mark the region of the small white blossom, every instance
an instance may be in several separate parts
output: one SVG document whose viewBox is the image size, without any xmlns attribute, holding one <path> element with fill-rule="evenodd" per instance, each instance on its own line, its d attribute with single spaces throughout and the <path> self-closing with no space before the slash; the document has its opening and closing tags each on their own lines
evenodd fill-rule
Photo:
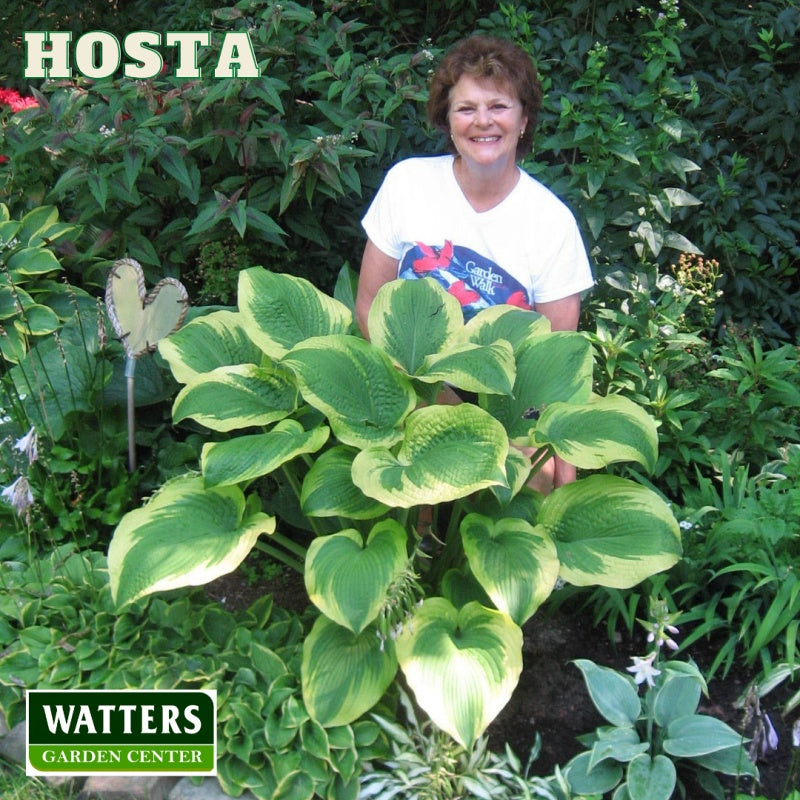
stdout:
<svg viewBox="0 0 800 800">
<path fill-rule="evenodd" d="M 633 673 L 634 681 L 638 685 L 644 682 L 651 688 L 655 685 L 654 678 L 662 673 L 661 671 L 654 668 L 653 663 L 656 653 L 654 650 L 651 654 L 643 658 L 632 656 L 633 666 L 626 668 L 629 672 Z"/>
<path fill-rule="evenodd" d="M 101 135 L 107 138 L 113 135 L 117 130 L 113 127 L 109 127 L 103 123 L 98 130 Z"/>
<path fill-rule="evenodd" d="M 18 515 L 23 516 L 33 504 L 34 500 L 27 477 L 19 476 L 12 484 L 5 488 L 0 493 L 0 497 L 11 505 L 16 511 Z"/>
<path fill-rule="evenodd" d="M 687 520 L 683 520 L 679 522 L 679 527 L 683 530 L 690 530 L 694 527 L 692 523 Z"/>
<path fill-rule="evenodd" d="M 37 460 L 38 456 L 38 436 L 33 425 L 26 434 L 15 442 L 14 447 L 17 451 L 26 455 L 30 464 Z"/>
</svg>

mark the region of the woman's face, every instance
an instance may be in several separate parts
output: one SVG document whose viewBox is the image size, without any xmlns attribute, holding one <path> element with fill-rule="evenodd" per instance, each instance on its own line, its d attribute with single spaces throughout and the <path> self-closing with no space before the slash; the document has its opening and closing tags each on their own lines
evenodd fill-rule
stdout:
<svg viewBox="0 0 800 800">
<path fill-rule="evenodd" d="M 472 77 L 464 74 L 450 90 L 448 119 L 453 142 L 458 152 L 470 166 L 505 168 L 516 163 L 516 149 L 519 138 L 528 121 L 521 104 L 510 87 L 500 86 L 489 79 Z"/>
</svg>

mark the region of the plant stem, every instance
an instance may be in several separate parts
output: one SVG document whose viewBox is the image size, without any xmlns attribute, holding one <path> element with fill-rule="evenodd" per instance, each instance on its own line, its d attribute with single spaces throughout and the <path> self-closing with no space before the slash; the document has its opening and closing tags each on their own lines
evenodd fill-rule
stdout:
<svg viewBox="0 0 800 800">
<path fill-rule="evenodd" d="M 265 542 L 257 541 L 255 545 L 260 551 L 268 555 L 272 558 L 284 564 L 300 574 L 304 574 L 304 564 L 278 548 L 275 548 Z"/>
</svg>

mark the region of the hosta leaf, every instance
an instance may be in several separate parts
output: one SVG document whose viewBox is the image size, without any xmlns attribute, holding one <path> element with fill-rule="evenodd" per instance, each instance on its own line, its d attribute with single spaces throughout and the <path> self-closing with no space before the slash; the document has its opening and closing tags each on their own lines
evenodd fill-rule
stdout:
<svg viewBox="0 0 800 800">
<path fill-rule="evenodd" d="M 606 760 L 590 768 L 591 752 L 583 752 L 571 759 L 563 770 L 564 777 L 566 778 L 573 793 L 580 797 L 586 796 L 600 797 L 615 788 L 623 778 L 623 769 L 621 765 L 611 760 Z M 617 798 L 616 791 L 613 798 Z"/>
<path fill-rule="evenodd" d="M 286 462 L 299 455 L 318 451 L 329 438 L 329 429 L 325 426 L 306 431 L 297 420 L 288 419 L 280 421 L 270 432 L 239 437 L 225 441 L 205 444 L 201 456 L 201 467 L 207 486 L 231 485 L 256 478 L 270 473 Z"/>
<path fill-rule="evenodd" d="M 321 292 L 308 281 L 291 275 L 274 273 L 259 267 L 253 267 L 239 272 L 238 302 L 248 336 L 273 358 L 280 359 L 297 344 L 313 337 L 346 332 L 352 323 L 352 314 L 343 304 Z"/>
<path fill-rule="evenodd" d="M 263 358 L 263 353 L 246 334 L 242 316 L 236 312 L 221 310 L 195 319 L 159 343 L 158 350 L 168 363 L 175 379 L 182 383 L 189 383 L 196 375 L 209 372 L 221 366 L 231 366 L 246 363 L 259 365 Z"/>
<path fill-rule="evenodd" d="M 506 508 L 527 483 L 531 472 L 531 459 L 516 447 L 510 446 L 506 459 L 505 468 L 508 486 L 501 486 L 497 485 L 490 487 L 490 490 L 502 507 Z"/>
<path fill-rule="evenodd" d="M 627 789 L 631 800 L 668 800 L 672 797 L 676 784 L 677 778 L 675 765 L 670 758 L 661 754 L 657 755 L 652 760 L 649 754 L 643 753 L 634 758 L 628 765 L 626 776 Z"/>
<path fill-rule="evenodd" d="M 538 421 L 533 439 L 536 445 L 551 444 L 558 455 L 570 464 L 587 469 L 597 469 L 618 461 L 635 461 L 650 471 L 654 469 L 657 457 L 658 437 L 654 421 L 642 408 L 628 399 L 618 395 L 605 397 L 593 396 L 587 404 L 556 403 L 547 407 Z"/>
<path fill-rule="evenodd" d="M 742 735 L 717 718 L 699 714 L 690 714 L 673 720 L 666 729 L 666 736 L 662 745 L 664 752 L 676 757 L 691 758 L 702 756 L 742 745 Z"/>
<path fill-rule="evenodd" d="M 408 563 L 406 548 L 407 536 L 403 527 L 394 520 L 384 520 L 373 527 L 365 545 L 360 533 L 352 529 L 315 539 L 308 548 L 305 565 L 305 583 L 309 598 L 328 618 L 358 634 L 375 619 L 386 601 L 388 588 Z"/>
<path fill-rule="evenodd" d="M 7 258 L 6 265 L 15 281 L 24 280 L 25 276 L 41 275 L 49 272 L 63 269 L 57 258 L 50 250 L 43 247 L 24 247 L 16 251 Z"/>
<path fill-rule="evenodd" d="M 560 577 L 575 585 L 600 585 L 618 588 L 628 588 L 655 573 L 669 568 L 680 559 L 681 548 L 678 524 L 665 502 L 649 489 L 626 479 L 608 475 L 595 475 L 561 487 L 545 498 L 537 520 L 550 534 L 555 542 L 561 564 Z"/>
<path fill-rule="evenodd" d="M 535 528 L 522 519 L 504 518 L 496 521 L 478 514 L 470 514 L 462 521 L 460 529 L 465 554 L 471 570 L 498 609 L 506 613 L 520 626 L 530 617 L 553 590 L 560 569 L 555 546 L 549 536 L 540 528 Z"/>
<path fill-rule="evenodd" d="M 528 338 L 551 333 L 550 320 L 537 312 L 525 310 L 509 305 L 497 305 L 479 311 L 465 326 L 463 334 L 468 341 L 482 345 L 488 345 L 500 340 L 509 341 L 515 353 Z"/>
<path fill-rule="evenodd" d="M 246 505 L 244 495 L 237 487 L 206 489 L 200 476 L 185 476 L 170 481 L 144 506 L 126 514 L 116 528 L 109 548 L 108 559 L 111 590 L 116 603 L 121 606 L 153 592 L 206 583 L 235 569 L 250 551 L 259 535 L 274 532 L 275 519 Z"/>
<path fill-rule="evenodd" d="M 443 381 L 470 392 L 498 394 L 510 394 L 514 385 L 515 367 L 513 352 L 509 343 L 503 340 L 484 346 L 467 343 L 452 348 L 443 353 L 428 356 L 415 376 L 420 380 L 428 383 Z"/>
<path fill-rule="evenodd" d="M 301 672 L 303 699 L 306 707 L 312 718 L 325 727 L 345 725 L 354 721 L 379 701 L 396 674 L 397 663 L 391 641 L 383 643 L 372 627 L 358 635 L 320 615 L 304 642 Z"/>
<path fill-rule="evenodd" d="M 367 496 L 352 482 L 352 464 L 357 451 L 345 446 L 337 446 L 319 455 L 304 479 L 300 499 L 301 508 L 307 516 L 318 517 L 340 516 L 355 519 L 372 519 L 385 513 L 389 507 Z"/>
<path fill-rule="evenodd" d="M 418 504 L 446 502 L 466 496 L 479 489 L 496 484 L 507 485 L 504 470 L 505 459 L 508 451 L 508 443 L 502 426 L 488 414 L 476 406 L 466 403 L 456 406 L 440 405 L 421 408 L 413 412 L 406 421 L 405 436 L 397 455 L 383 447 L 368 448 L 357 455 L 353 463 L 353 482 L 367 495 L 389 505 L 407 508 Z"/>
<path fill-rule="evenodd" d="M 506 615 L 471 601 L 458 611 L 444 597 L 425 600 L 415 614 L 412 626 L 407 626 L 396 642 L 398 661 L 417 701 L 435 723 L 465 747 L 469 749 L 507 703 L 518 681 L 522 666 L 522 630 Z"/>
<path fill-rule="evenodd" d="M 410 375 L 416 374 L 427 356 L 441 351 L 458 336 L 463 326 L 463 314 L 458 300 L 433 280 L 424 279 L 415 281 L 397 280 L 386 283 L 378 291 L 369 310 L 368 327 L 370 340 L 385 352 Z"/>
<path fill-rule="evenodd" d="M 294 372 L 304 398 L 308 403 L 326 415 L 333 431 L 342 443 L 361 448 L 374 444 L 392 445 L 402 437 L 401 424 L 417 403 L 417 397 L 408 379 L 394 367 L 386 355 L 366 341 L 354 336 L 339 335 L 313 338 L 299 344 L 281 362 Z"/>
<path fill-rule="evenodd" d="M 601 715 L 613 725 L 619 728 L 633 728 L 641 711 L 641 704 L 634 684 L 631 678 L 610 668 L 599 666 L 586 659 L 578 659 L 573 662 L 582 672 L 591 700 Z"/>
<path fill-rule="evenodd" d="M 51 333 L 60 327 L 60 321 L 58 317 L 52 309 L 46 306 L 38 304 L 32 304 L 25 307 L 23 311 L 14 321 L 15 328 L 22 334 L 28 336 L 40 336 Z"/>
<path fill-rule="evenodd" d="M 224 432 L 247 427 L 269 425 L 286 417 L 296 408 L 298 396 L 297 388 L 290 375 L 272 366 L 258 367 L 253 364 L 241 364 L 234 366 L 221 367 L 194 377 L 178 394 L 173 405 L 173 422 L 190 417 L 211 430 Z"/>
<path fill-rule="evenodd" d="M 585 337 L 575 332 L 567 331 L 532 337 L 523 342 L 516 354 L 516 378 L 512 394 L 508 397 L 488 396 L 486 407 L 492 415 L 502 422 L 511 438 L 525 436 L 537 425 L 531 412 L 541 412 L 549 405 L 556 402 L 586 403 L 591 395 L 593 367 L 591 345 Z"/>
</svg>

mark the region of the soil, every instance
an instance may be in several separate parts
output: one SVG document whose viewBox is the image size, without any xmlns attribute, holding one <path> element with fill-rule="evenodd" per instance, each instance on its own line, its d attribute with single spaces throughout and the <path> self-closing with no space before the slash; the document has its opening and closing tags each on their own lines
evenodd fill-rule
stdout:
<svg viewBox="0 0 800 800">
<path fill-rule="evenodd" d="M 536 774 L 549 776 L 557 765 L 562 767 L 583 748 L 576 738 L 606 723 L 591 703 L 579 670 L 572 662 L 579 658 L 588 658 L 598 664 L 622 670 L 631 665 L 631 655 L 643 655 L 648 651 L 644 636 L 629 638 L 626 631 L 616 634 L 612 643 L 604 626 L 595 626 L 587 612 L 563 606 L 551 613 L 544 607 L 524 626 L 523 671 L 511 701 L 489 728 L 490 748 L 500 752 L 507 742 L 524 763 L 538 734 L 541 738 L 541 750 L 533 768 Z M 797 684 L 781 686 L 761 700 L 761 709 L 768 714 L 779 737 L 778 749 L 757 762 L 761 779 L 755 784 L 748 778 L 738 785 L 738 791 L 779 800 L 800 787 L 798 764 L 792 765 L 792 725 L 796 714 L 785 720 L 781 715 L 781 708 L 791 694 L 797 691 Z M 206 586 L 207 593 L 230 609 L 245 608 L 264 593 L 272 592 L 276 605 L 301 613 L 309 603 L 301 578 L 290 570 L 261 583 L 248 582 L 234 572 Z M 720 718 L 737 730 L 742 730 L 743 712 L 734 704 L 746 692 L 753 673 L 732 670 L 724 677 L 715 677 L 709 684 L 709 698 L 702 697 L 699 712 Z M 716 652 L 716 643 L 699 641 L 693 645 L 690 654 L 702 670 L 712 663 Z M 734 797 L 735 787 L 732 779 L 721 778 L 728 797 Z M 688 799 L 710 797 L 702 791 L 689 789 Z"/>
</svg>

